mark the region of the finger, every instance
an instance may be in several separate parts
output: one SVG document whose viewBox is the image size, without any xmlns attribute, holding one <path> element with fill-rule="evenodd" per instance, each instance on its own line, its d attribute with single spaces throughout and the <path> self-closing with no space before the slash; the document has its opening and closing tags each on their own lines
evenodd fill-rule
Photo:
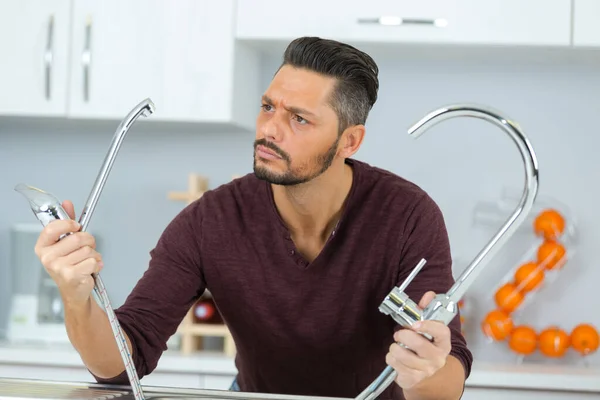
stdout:
<svg viewBox="0 0 600 400">
<path fill-rule="evenodd" d="M 419 305 L 420 308 L 424 308 L 435 298 L 436 294 L 436 293 L 432 291 L 427 291 L 422 297 L 418 305 Z"/>
<path fill-rule="evenodd" d="M 394 363 L 398 366 L 403 366 L 415 370 L 419 371 L 423 371 L 427 370 L 428 366 L 428 361 L 424 358 L 422 358 L 411 350 L 407 349 L 396 343 L 392 343 L 389 348 L 389 353 L 393 358 L 396 362 Z"/>
<path fill-rule="evenodd" d="M 76 232 L 61 240 L 60 242 L 56 243 L 48 249 L 48 253 L 53 254 L 57 257 L 65 256 L 83 247 L 88 246 L 94 249 L 96 248 L 95 237 L 87 232 Z"/>
<path fill-rule="evenodd" d="M 89 258 L 94 258 L 98 262 L 102 262 L 102 258 L 100 254 L 93 247 L 89 246 L 84 246 L 80 248 L 63 257 L 64 265 L 75 265 Z"/>
<path fill-rule="evenodd" d="M 69 200 L 65 200 L 62 204 L 62 206 L 69 216 L 70 218 L 74 220 L 76 218 L 75 216 L 75 212 L 73 203 Z"/>
<path fill-rule="evenodd" d="M 433 339 L 433 343 L 439 346 L 450 343 L 450 332 L 449 328 L 445 324 L 440 321 L 430 320 L 422 320 L 424 321 L 419 321 L 412 326 L 411 329 L 416 332 L 422 334 L 427 334 Z"/>
<path fill-rule="evenodd" d="M 96 245 L 94 236 L 86 232 L 77 232 L 66 237 L 57 243 L 56 242 L 52 245 L 37 251 L 43 265 L 48 266 L 55 263 L 59 259 L 66 256 L 83 247 L 90 247 L 94 249 Z"/>
<path fill-rule="evenodd" d="M 420 334 L 409 329 L 404 329 L 397 332 L 394 336 L 395 341 L 406 346 L 419 357 L 425 359 L 433 359 L 439 356 L 442 351 L 436 344 L 431 342 Z"/>
<path fill-rule="evenodd" d="M 54 244 L 58 241 L 61 236 L 65 234 L 79 231 L 80 227 L 79 223 L 73 220 L 53 220 L 44 228 L 39 236 L 35 246 L 37 251 Z"/>
<path fill-rule="evenodd" d="M 74 268 L 77 272 L 77 275 L 81 276 L 81 283 L 83 283 L 86 279 L 89 276 L 93 273 L 97 273 L 101 270 L 101 266 L 95 258 L 88 258 L 79 263 L 74 266 Z"/>
<path fill-rule="evenodd" d="M 94 280 L 92 274 L 96 268 L 93 263 L 94 259 L 88 259 L 71 269 L 64 271 L 61 275 L 66 285 L 71 287 L 75 286 L 92 284 L 93 286 Z M 61 286 L 59 284 L 59 289 Z"/>
<path fill-rule="evenodd" d="M 413 377 L 421 376 L 422 371 L 412 368 L 407 365 L 403 364 L 391 351 L 387 351 L 389 352 L 385 356 L 385 363 L 394 369 L 398 375 L 400 381 L 406 382 L 415 378 Z M 399 347 L 395 343 L 393 346 Z"/>
</svg>

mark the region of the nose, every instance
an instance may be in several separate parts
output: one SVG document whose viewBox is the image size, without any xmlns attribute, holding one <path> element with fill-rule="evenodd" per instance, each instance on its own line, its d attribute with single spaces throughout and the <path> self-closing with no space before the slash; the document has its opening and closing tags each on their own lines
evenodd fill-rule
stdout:
<svg viewBox="0 0 600 400">
<path fill-rule="evenodd" d="M 277 125 L 273 120 L 273 118 L 272 118 L 265 122 L 263 126 L 263 133 L 265 138 L 271 141 L 278 141 L 279 137 L 281 136 L 279 133 L 279 129 Z"/>
<path fill-rule="evenodd" d="M 281 124 L 278 120 L 278 116 L 272 115 L 265 119 L 262 125 L 261 129 L 262 135 L 263 133 L 264 138 L 270 141 L 276 142 L 280 141 L 283 135 L 283 130 Z"/>
</svg>

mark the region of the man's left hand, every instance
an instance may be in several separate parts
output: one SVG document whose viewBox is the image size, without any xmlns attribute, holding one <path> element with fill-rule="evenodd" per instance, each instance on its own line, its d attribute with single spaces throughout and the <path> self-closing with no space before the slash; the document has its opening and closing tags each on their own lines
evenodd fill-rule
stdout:
<svg viewBox="0 0 600 400">
<path fill-rule="evenodd" d="M 385 362 L 397 372 L 396 382 L 402 389 L 410 389 L 424 380 L 433 375 L 445 365 L 451 348 L 451 336 L 449 328 L 439 321 L 428 320 L 417 322 L 412 328 L 401 329 L 394 334 L 395 343 L 390 346 Z M 426 292 L 419 303 L 419 307 L 424 308 L 435 296 L 435 292 Z M 432 342 L 417 332 L 426 333 L 433 338 Z M 404 348 L 397 343 L 401 343 L 411 350 Z"/>
</svg>

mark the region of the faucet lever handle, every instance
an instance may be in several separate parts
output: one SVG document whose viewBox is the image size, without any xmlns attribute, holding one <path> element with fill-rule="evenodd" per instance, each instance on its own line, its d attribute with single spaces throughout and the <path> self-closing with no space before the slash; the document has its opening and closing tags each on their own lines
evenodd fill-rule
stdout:
<svg viewBox="0 0 600 400">
<path fill-rule="evenodd" d="M 444 293 L 438 293 L 432 301 L 424 308 L 419 307 L 418 303 L 412 300 L 404 291 L 420 271 L 426 263 L 425 259 L 422 259 L 411 272 L 408 277 L 404 280 L 400 286 L 394 287 L 379 306 L 379 311 L 392 317 L 398 323 L 405 328 L 409 328 L 418 321 L 427 320 L 436 320 L 448 325 L 456 316 L 458 312 L 458 307 L 456 301 L 450 296 Z M 422 335 L 431 340 L 430 336 L 422 332 Z"/>
<path fill-rule="evenodd" d="M 379 311 L 391 317 L 402 326 L 408 328 L 418 321 L 423 320 L 423 312 L 416 302 L 409 298 L 409 297 L 404 291 L 424 266 L 426 263 L 426 259 L 422 259 L 415 267 L 399 287 L 394 287 L 390 293 L 388 294 L 379 307 Z"/>
<path fill-rule="evenodd" d="M 404 291 L 424 266 L 426 264 L 426 260 L 425 259 L 421 259 L 420 261 L 411 272 L 398 288 L 399 291 L 402 292 Z"/>
</svg>

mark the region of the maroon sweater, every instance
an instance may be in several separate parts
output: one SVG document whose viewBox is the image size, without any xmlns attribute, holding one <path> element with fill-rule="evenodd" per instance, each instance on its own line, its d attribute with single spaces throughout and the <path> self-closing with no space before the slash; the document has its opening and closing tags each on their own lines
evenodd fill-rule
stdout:
<svg viewBox="0 0 600 400">
<path fill-rule="evenodd" d="M 422 257 L 428 263 L 406 291 L 417 302 L 426 291 L 446 292 L 453 283 L 449 242 L 442 213 L 434 201 L 418 186 L 387 171 L 350 158 L 354 179 L 341 220 L 325 247 L 315 260 L 309 264 L 296 250 L 289 231 L 275 208 L 270 185 L 250 174 L 208 192 L 177 215 L 167 227 L 153 250 L 149 267 L 116 315 L 134 345 L 133 357 L 140 378 L 152 372 L 166 346 L 166 341 L 175 331 L 188 310 L 205 289 L 209 290 L 234 339 L 237 351 L 235 362 L 239 372 L 238 382 L 242 391 L 287 394 L 354 397 L 369 385 L 386 366 L 385 357 L 397 326 L 391 317 L 381 313 L 378 308 L 385 296 L 406 277 Z M 450 325 L 452 336 L 452 354 L 461 361 L 468 377 L 471 368 L 472 356 L 460 331 L 460 322 L 457 316 Z M 393 383 L 379 398 L 403 399 L 402 390 Z M 124 371 L 120 376 L 107 380 L 96 378 L 99 382 L 128 383 Z"/>
</svg>

